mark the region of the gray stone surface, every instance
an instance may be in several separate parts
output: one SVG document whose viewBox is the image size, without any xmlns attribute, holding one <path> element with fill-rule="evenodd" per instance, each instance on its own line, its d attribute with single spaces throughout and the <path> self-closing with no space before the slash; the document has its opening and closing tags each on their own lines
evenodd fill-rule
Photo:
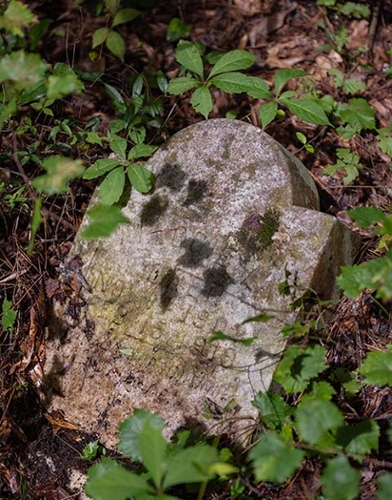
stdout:
<svg viewBox="0 0 392 500">
<path fill-rule="evenodd" d="M 46 371 L 49 383 L 58 388 L 48 398 L 49 408 L 63 410 L 66 416 L 86 430 L 100 432 L 105 444 L 114 444 L 119 421 L 132 413 L 133 408 L 144 408 L 161 414 L 172 432 L 181 426 L 195 423 L 212 432 L 227 432 L 237 438 L 253 426 L 257 414 L 250 403 L 255 393 L 269 387 L 274 369 L 285 344 L 279 333 L 283 324 L 294 322 L 297 314 L 288 310 L 292 297 L 279 295 L 278 287 L 289 271 L 297 286 L 296 297 L 310 287 L 324 299 L 336 295 L 335 279 L 340 267 L 351 263 L 354 251 L 353 234 L 334 218 L 320 212 L 317 190 L 306 168 L 270 137 L 257 128 L 242 122 L 220 119 L 196 124 L 178 133 L 154 154 L 147 165 L 157 176 L 153 195 L 142 195 L 134 191 L 125 212 L 133 223 L 122 227 L 111 238 L 90 242 L 77 236 L 72 253 L 84 260 L 83 272 L 93 293 L 82 292 L 87 304 L 78 320 L 67 317 L 70 307 L 56 304 L 57 320 L 48 340 Z M 237 339 L 258 337 L 250 347 L 228 341 L 208 342 L 213 331 L 221 331 Z M 246 319 L 265 312 L 274 317 L 266 323 L 243 323 Z"/>
</svg>

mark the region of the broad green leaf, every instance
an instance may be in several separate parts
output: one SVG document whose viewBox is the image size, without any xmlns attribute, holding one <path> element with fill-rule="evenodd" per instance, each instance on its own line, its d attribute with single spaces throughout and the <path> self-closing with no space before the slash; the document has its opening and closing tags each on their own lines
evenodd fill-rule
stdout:
<svg viewBox="0 0 392 500">
<path fill-rule="evenodd" d="M 101 146 L 102 146 L 102 139 L 97 132 L 88 132 L 86 136 L 86 142 L 90 144 L 97 144 Z"/>
<path fill-rule="evenodd" d="M 361 98 L 351 98 L 348 104 L 341 104 L 339 108 L 338 115 L 341 120 L 349 124 L 357 130 L 367 129 L 374 130 L 376 129 L 375 116 L 375 109 L 371 107 L 365 99 Z"/>
<path fill-rule="evenodd" d="M 130 164 L 127 169 L 127 174 L 130 181 L 132 185 L 138 192 L 143 193 L 148 193 L 152 189 L 154 182 L 154 176 L 152 172 L 146 168 L 142 166 L 135 164 Z"/>
<path fill-rule="evenodd" d="M 51 75 L 48 79 L 47 99 L 51 99 L 56 100 L 75 92 L 79 92 L 84 89 L 84 85 L 78 78 L 72 69 L 68 65 L 61 63 L 57 63 L 54 69 L 53 75 Z"/>
<path fill-rule="evenodd" d="M 93 49 L 100 45 L 102 45 L 105 41 L 108 35 L 110 30 L 108 28 L 104 27 L 105 28 L 100 28 L 96 30 L 93 34 L 92 41 L 92 47 Z"/>
<path fill-rule="evenodd" d="M 254 341 L 258 339 L 258 337 L 243 338 L 236 338 L 232 336 L 223 333 L 223 332 L 219 331 L 215 331 L 210 337 L 208 340 L 209 343 L 219 340 L 225 340 L 246 346 L 251 346 L 254 342 Z"/>
<path fill-rule="evenodd" d="M 325 358 L 325 350 L 322 346 L 316 345 L 303 348 L 295 345 L 285 350 L 277 369 L 274 374 L 274 379 L 283 386 L 287 393 L 293 393 L 300 392 L 306 389 L 310 380 L 326 369 Z"/>
<path fill-rule="evenodd" d="M 389 345 L 386 351 L 374 351 L 369 353 L 359 369 L 359 373 L 363 375 L 367 383 L 382 386 L 387 385 L 392 388 L 392 345 Z"/>
<path fill-rule="evenodd" d="M 136 9 L 130 8 L 126 8 L 118 11 L 113 19 L 112 28 L 118 25 L 126 23 L 131 21 L 138 17 L 140 15 L 140 11 Z"/>
<path fill-rule="evenodd" d="M 85 169 L 81 160 L 75 160 L 57 155 L 45 159 L 42 163 L 42 168 L 46 170 L 47 173 L 32 180 L 32 184 L 34 188 L 49 195 L 63 193 L 68 191 L 68 182 L 73 179 L 81 177 Z"/>
<path fill-rule="evenodd" d="M 113 152 L 119 156 L 124 159 L 126 159 L 126 152 L 128 144 L 127 143 L 126 139 L 123 138 L 115 134 L 111 134 L 110 144 L 110 148 Z"/>
<path fill-rule="evenodd" d="M 324 469 L 320 482 L 322 486 L 322 491 L 325 498 L 329 500 L 352 500 L 358 496 L 359 492 L 360 473 L 351 466 L 348 460 L 345 456 L 337 456 L 337 457 L 330 459 Z"/>
<path fill-rule="evenodd" d="M 371 12 L 369 6 L 361 4 L 357 2 L 352 2 L 348 1 L 341 5 L 339 9 L 342 14 L 346 16 L 352 16 L 359 19 L 363 18 L 366 19 L 370 17 Z"/>
<path fill-rule="evenodd" d="M 126 500 L 135 495 L 153 493 L 153 490 L 144 477 L 125 470 L 119 463 L 111 459 L 104 457 L 100 462 L 89 469 L 87 479 L 85 486 L 85 493 L 96 500 Z"/>
<path fill-rule="evenodd" d="M 281 98 L 280 101 L 286 104 L 291 113 L 292 113 L 302 120 L 310 123 L 322 125 L 332 125 L 329 121 L 322 107 L 313 100 L 314 99 L 309 98 L 291 99 Z"/>
<path fill-rule="evenodd" d="M 210 79 L 214 76 L 222 73 L 226 73 L 245 69 L 249 68 L 253 64 L 257 57 L 249 52 L 242 50 L 233 50 L 222 55 L 218 61 L 213 67 L 209 75 L 208 79 Z"/>
<path fill-rule="evenodd" d="M 113 101 L 113 102 L 119 104 L 117 105 L 121 105 L 125 104 L 125 102 L 122 95 L 121 94 L 116 88 L 111 85 L 104 83 L 104 86 L 108 94 Z"/>
<path fill-rule="evenodd" d="M 269 92 L 269 87 L 264 81 L 256 77 L 250 77 L 241 73 L 236 72 L 232 72 L 219 75 L 211 79 L 209 83 L 228 93 L 247 93 L 251 96 L 260 99 L 273 97 Z"/>
<path fill-rule="evenodd" d="M 93 165 L 86 169 L 83 175 L 83 179 L 89 180 L 96 178 L 112 170 L 122 164 L 121 163 L 120 160 L 116 159 L 106 158 L 108 159 L 102 159 L 96 160 Z"/>
<path fill-rule="evenodd" d="M 338 444 L 344 448 L 347 453 L 364 456 L 371 453 L 371 450 L 378 451 L 378 445 L 380 434 L 380 430 L 378 424 L 373 420 L 365 420 L 356 425 L 344 426 L 338 430 L 336 438 Z"/>
<path fill-rule="evenodd" d="M 190 76 L 183 77 L 179 77 L 172 80 L 168 83 L 167 91 L 169 94 L 178 95 L 197 87 L 201 85 L 199 81 L 194 78 Z"/>
<path fill-rule="evenodd" d="M 151 155 L 157 150 L 157 146 L 149 145 L 145 144 L 141 143 L 143 144 L 138 144 L 133 147 L 132 148 L 129 152 L 128 155 L 128 160 L 132 160 L 150 156 Z"/>
<path fill-rule="evenodd" d="M 166 93 L 168 90 L 168 82 L 166 77 L 164 73 L 160 70 L 157 73 L 157 82 L 158 86 L 161 91 L 161 92 Z"/>
<path fill-rule="evenodd" d="M 392 127 L 386 127 L 388 128 L 383 128 L 378 130 L 378 137 L 377 135 L 378 144 L 379 148 L 386 154 L 392 157 Z"/>
<path fill-rule="evenodd" d="M 220 463 L 218 452 L 215 448 L 206 444 L 200 444 L 198 445 L 189 447 L 184 449 L 173 455 L 167 459 L 167 472 L 163 484 L 163 489 L 167 489 L 175 485 L 182 484 L 200 482 L 205 482 L 211 479 L 214 475 L 210 470 L 215 464 Z"/>
<path fill-rule="evenodd" d="M 281 396 L 271 391 L 266 392 L 259 392 L 255 397 L 251 404 L 260 412 L 261 421 L 270 429 L 281 429 L 283 425 L 292 412 L 290 406 L 286 404 Z"/>
<path fill-rule="evenodd" d="M 179 64 L 183 66 L 188 70 L 203 78 L 203 62 L 198 49 L 195 44 L 184 40 L 180 40 L 177 46 L 176 51 L 176 58 Z"/>
<path fill-rule="evenodd" d="M 162 434 L 162 429 L 158 429 L 151 421 L 151 419 L 146 419 L 140 431 L 138 438 L 138 445 L 143 464 L 150 474 L 154 483 L 157 488 L 161 488 L 162 481 L 166 468 L 166 457 L 167 443 Z"/>
<path fill-rule="evenodd" d="M 386 216 L 383 211 L 378 208 L 374 206 L 368 207 L 358 207 L 352 210 L 348 210 L 347 213 L 355 222 L 359 228 L 367 228 L 379 222 L 381 223 L 385 220 Z"/>
<path fill-rule="evenodd" d="M 16 36 L 23 37 L 23 28 L 34 22 L 37 22 L 37 19 L 34 15 L 25 4 L 19 1 L 15 0 L 11 0 L 8 5 L 7 8 L 2 16 L 0 16 L 0 28 L 2 28 Z"/>
<path fill-rule="evenodd" d="M 135 144 L 139 144 L 144 142 L 146 137 L 146 128 L 141 124 L 131 124 L 128 129 L 128 133 L 130 138 Z"/>
<path fill-rule="evenodd" d="M 195 111 L 200 113 L 207 119 L 209 114 L 213 107 L 211 95 L 209 89 L 205 86 L 201 86 L 195 90 L 190 100 L 190 102 Z"/>
<path fill-rule="evenodd" d="M 295 448 L 290 444 L 285 442 L 277 435 L 269 431 L 268 433 L 262 434 L 259 441 L 249 452 L 249 458 L 252 462 L 255 477 L 257 481 L 266 481 L 270 482 L 281 483 L 290 478 L 294 473 L 296 469 L 300 466 L 305 455 L 304 451 Z"/>
<path fill-rule="evenodd" d="M 390 500 L 392 497 L 392 474 L 391 472 L 387 472 L 377 479 L 376 481 L 379 487 L 378 492 L 378 500 Z"/>
<path fill-rule="evenodd" d="M 344 424 L 344 419 L 342 414 L 336 405 L 329 401 L 321 399 L 311 399 L 307 398 L 299 404 L 296 413 L 296 426 L 298 433 L 303 441 L 310 444 L 323 446 L 331 444 L 331 434 Z"/>
<path fill-rule="evenodd" d="M 332 397 L 336 392 L 334 388 L 328 383 L 324 381 L 317 382 L 313 382 L 312 387 L 310 393 L 303 396 L 303 398 L 309 397 L 311 399 L 319 399 L 323 400 L 330 401 Z"/>
<path fill-rule="evenodd" d="M 306 76 L 307 74 L 305 71 L 297 69 L 280 69 L 275 72 L 274 79 L 274 85 L 276 96 L 278 96 L 284 86 L 289 80 L 297 77 Z"/>
<path fill-rule="evenodd" d="M 0 131 L 3 127 L 4 123 L 10 119 L 12 115 L 16 113 L 17 109 L 17 102 L 15 98 L 12 98 L 6 105 L 2 105 L 2 103 L 0 103 Z"/>
<path fill-rule="evenodd" d="M 105 43 L 110 52 L 117 57 L 123 62 L 125 57 L 126 47 L 125 42 L 122 36 L 118 33 L 116 31 L 110 30 L 106 38 Z"/>
<path fill-rule="evenodd" d="M 278 104 L 274 101 L 272 101 L 262 105 L 259 111 L 259 116 L 262 126 L 263 130 L 274 120 L 277 114 L 278 110 Z"/>
<path fill-rule="evenodd" d="M 118 167 L 108 173 L 104 180 L 101 183 L 99 187 L 99 194 L 101 201 L 103 205 L 112 205 L 119 200 L 124 189 L 125 183 L 125 173 L 123 167 Z"/>
<path fill-rule="evenodd" d="M 13 303 L 7 299 L 6 298 L 3 300 L 2 307 L 2 318 L 1 320 L 3 332 L 9 329 L 11 333 L 13 332 L 16 319 L 17 315 L 17 311 L 12 310 Z"/>
<path fill-rule="evenodd" d="M 356 94 L 365 90 L 366 89 L 366 85 L 364 82 L 357 80 L 353 78 L 348 78 L 344 81 L 343 86 L 343 91 L 347 94 Z"/>
<path fill-rule="evenodd" d="M 141 409 L 135 409 L 133 415 L 119 424 L 119 440 L 118 449 L 125 455 L 136 461 L 142 461 L 142 456 L 139 445 L 139 436 L 146 422 L 148 421 L 150 426 L 157 430 L 162 431 L 164 427 L 164 423 L 160 416 Z"/>
<path fill-rule="evenodd" d="M 115 231 L 120 223 L 130 223 L 129 219 L 121 213 L 121 207 L 113 206 L 97 205 L 90 209 L 87 213 L 89 224 L 82 232 L 82 237 L 89 238 L 108 237 Z"/>
<path fill-rule="evenodd" d="M 14 51 L 9 55 L 3 56 L 0 60 L 0 83 L 9 80 L 13 82 L 15 89 L 19 91 L 26 90 L 41 82 L 49 65 L 44 62 L 38 54 L 32 54 L 28 53 L 23 50 Z"/>
<path fill-rule="evenodd" d="M 184 23 L 177 17 L 171 19 L 166 32 L 166 37 L 167 41 L 172 42 L 176 41 L 182 38 L 188 38 L 192 27 L 191 25 Z"/>
</svg>

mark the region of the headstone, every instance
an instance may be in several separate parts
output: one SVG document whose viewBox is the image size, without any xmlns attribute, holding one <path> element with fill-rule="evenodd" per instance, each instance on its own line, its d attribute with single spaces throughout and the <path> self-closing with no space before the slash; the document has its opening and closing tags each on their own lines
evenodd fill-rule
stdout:
<svg viewBox="0 0 392 500">
<path fill-rule="evenodd" d="M 353 234 L 333 217 L 320 212 L 317 190 L 306 168 L 273 139 L 256 127 L 237 121 L 221 119 L 198 123 L 179 132 L 155 153 L 146 165 L 156 176 L 155 190 L 150 196 L 133 192 L 124 213 L 131 219 L 131 225 L 122 225 L 111 238 L 90 241 L 77 236 L 72 253 L 74 262 L 83 261 L 82 272 L 92 290 L 73 298 L 73 305 L 57 304 L 55 323 L 47 343 L 46 382 L 55 388 L 48 400 L 49 409 L 60 409 L 72 421 L 88 431 L 100 432 L 104 444 L 115 444 L 118 423 L 131 414 L 134 408 L 143 408 L 160 414 L 168 424 L 169 434 L 181 427 L 195 424 L 212 433 L 225 432 L 236 439 L 247 428 L 252 430 L 257 413 L 250 403 L 256 393 L 268 389 L 274 369 L 285 346 L 285 341 L 279 333 L 283 325 L 294 322 L 298 314 L 290 310 L 290 303 L 311 288 L 323 299 L 336 295 L 335 279 L 341 265 L 350 265 L 354 253 Z M 250 347 L 231 340 L 208 341 L 214 332 L 221 332 L 237 341 L 256 337 Z M 286 281 L 292 285 L 292 296 L 279 293 L 279 284 Z M 272 316 L 268 322 L 243 322 L 262 313 Z M 86 302 L 78 318 L 69 316 L 82 301 Z"/>
</svg>

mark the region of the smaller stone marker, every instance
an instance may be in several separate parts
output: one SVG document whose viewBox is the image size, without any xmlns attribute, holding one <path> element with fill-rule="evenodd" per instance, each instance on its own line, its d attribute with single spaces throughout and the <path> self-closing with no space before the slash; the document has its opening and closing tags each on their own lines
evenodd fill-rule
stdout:
<svg viewBox="0 0 392 500">
<path fill-rule="evenodd" d="M 279 333 L 283 325 L 295 322 L 296 315 L 289 307 L 294 297 L 280 294 L 277 286 L 286 280 L 296 286 L 297 297 L 310 288 L 326 299 L 336 294 L 335 279 L 341 265 L 351 264 L 355 247 L 353 233 L 331 216 L 318 212 L 319 202 L 315 186 L 305 167 L 274 140 L 256 127 L 237 121 L 221 119 L 198 123 L 179 132 L 157 151 L 146 165 L 156 176 L 155 191 L 150 195 L 142 195 L 134 191 L 124 213 L 132 220 L 107 239 L 89 241 L 77 236 L 72 253 L 84 262 L 83 272 L 93 292 L 83 294 L 87 304 L 84 319 L 69 321 L 65 305 L 56 304 L 57 320 L 48 340 L 46 370 L 48 382 L 58 390 L 50 396 L 50 409 L 62 409 L 67 417 L 88 431 L 100 432 L 104 444 L 115 444 L 118 423 L 131 414 L 134 408 L 143 408 L 160 414 L 168 424 L 169 432 L 194 424 L 211 433 L 226 432 L 237 440 L 246 429 L 251 432 L 258 414 L 250 403 L 257 391 L 267 391 L 285 343 Z M 208 342 L 213 332 L 221 332 L 237 340 L 256 337 L 251 347 L 227 340 Z M 272 316 L 266 323 L 243 321 L 265 313 Z"/>
</svg>

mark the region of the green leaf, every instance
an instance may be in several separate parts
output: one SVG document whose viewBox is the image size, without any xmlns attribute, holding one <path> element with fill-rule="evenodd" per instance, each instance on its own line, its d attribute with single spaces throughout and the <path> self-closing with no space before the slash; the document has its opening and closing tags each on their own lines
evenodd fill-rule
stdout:
<svg viewBox="0 0 392 500">
<path fill-rule="evenodd" d="M 149 426 L 160 431 L 162 431 L 164 427 L 164 423 L 160 416 L 141 409 L 135 409 L 133 415 L 119 424 L 119 440 L 118 449 L 125 455 L 136 461 L 142 461 L 142 456 L 139 445 L 139 439 L 140 433 L 147 421 Z"/>
<path fill-rule="evenodd" d="M 138 192 L 143 193 L 148 193 L 152 188 L 154 184 L 154 176 L 152 172 L 146 168 L 142 166 L 136 164 L 132 164 L 128 166 L 127 171 L 128 177 L 132 185 Z"/>
<path fill-rule="evenodd" d="M 176 58 L 179 64 L 183 66 L 188 70 L 203 78 L 203 62 L 198 49 L 195 44 L 192 43 L 181 39 L 177 46 L 176 51 Z"/>
<path fill-rule="evenodd" d="M 321 346 L 316 345 L 303 348 L 296 346 L 292 346 L 285 351 L 276 371 L 273 378 L 289 393 L 293 393 L 300 392 L 306 389 L 310 380 L 326 369 L 326 365 L 324 360 L 325 356 L 325 349 Z"/>
<path fill-rule="evenodd" d="M 337 457 L 330 459 L 324 469 L 320 482 L 322 486 L 322 491 L 325 498 L 329 500 L 352 500 L 358 496 L 359 492 L 360 473 L 350 466 L 348 459 L 344 456 L 337 456 Z"/>
<path fill-rule="evenodd" d="M 385 473 L 380 477 L 376 480 L 376 481 L 379 487 L 378 492 L 378 500 L 390 500 L 392 497 L 392 473 L 388 472 L 389 473 Z"/>
<path fill-rule="evenodd" d="M 108 28 L 104 27 L 105 28 L 100 28 L 96 30 L 93 34 L 92 41 L 92 47 L 93 49 L 100 45 L 104 43 L 108 35 L 110 30 Z"/>
<path fill-rule="evenodd" d="M 302 120 L 310 123 L 322 125 L 332 125 L 329 121 L 322 107 L 313 100 L 313 99 L 305 97 L 306 98 L 295 99 L 281 98 L 280 101 L 286 104 L 291 113 L 292 113 Z"/>
<path fill-rule="evenodd" d="M 43 201 L 42 197 L 37 197 L 34 203 L 33 214 L 31 220 L 31 232 L 29 244 L 27 250 L 28 255 L 34 250 L 35 240 L 36 235 L 41 224 L 43 220 L 41 213 L 42 201 Z"/>
<path fill-rule="evenodd" d="M 195 111 L 200 113 L 207 119 L 209 114 L 213 107 L 211 95 L 209 89 L 203 85 L 195 90 L 190 100 L 190 102 Z"/>
<path fill-rule="evenodd" d="M 276 102 L 272 101 L 262 105 L 259 111 L 259 116 L 262 126 L 263 130 L 274 120 L 277 114 L 278 110 L 278 105 Z"/>
<path fill-rule="evenodd" d="M 83 452 L 80 458 L 82 460 L 89 461 L 94 460 L 97 456 L 101 448 L 98 440 L 94 440 L 96 441 L 91 441 L 83 448 Z"/>
<path fill-rule="evenodd" d="M 112 205 L 119 200 L 124 189 L 125 183 L 125 173 L 123 167 L 118 167 L 108 173 L 104 180 L 101 183 L 99 187 L 99 194 L 101 201 L 103 205 Z"/>
<path fill-rule="evenodd" d="M 143 464 L 150 473 L 156 487 L 161 488 L 162 481 L 166 468 L 166 458 L 167 443 L 162 434 L 162 429 L 157 428 L 151 420 L 152 419 L 146 419 L 143 424 L 138 437 L 138 445 Z"/>
<path fill-rule="evenodd" d="M 261 314 L 246 319 L 240 324 L 254 323 L 252 322 L 261 323 L 265 323 L 274 318 L 274 316 L 267 313 L 261 313 Z"/>
<path fill-rule="evenodd" d="M 126 8 L 118 11 L 115 16 L 113 20 L 112 27 L 113 28 L 118 25 L 126 23 L 132 21 L 140 15 L 140 11 L 136 9 L 130 8 Z"/>
<path fill-rule="evenodd" d="M 277 435 L 271 432 L 262 434 L 258 443 L 253 447 L 249 453 L 249 457 L 252 462 L 255 477 L 257 481 L 266 481 L 270 482 L 281 483 L 292 477 L 295 471 L 300 465 L 305 455 L 304 451 L 295 448 L 291 445 L 285 442 Z"/>
<path fill-rule="evenodd" d="M 157 150 L 157 146 L 149 145 L 141 143 L 136 145 L 132 147 L 128 154 L 128 160 L 133 160 L 138 159 L 143 157 L 147 157 L 151 155 Z"/>
<path fill-rule="evenodd" d="M 157 82 L 158 86 L 161 91 L 161 92 L 166 93 L 168 90 L 168 82 L 166 77 L 164 73 L 160 70 L 157 73 Z"/>
<path fill-rule="evenodd" d="M 115 134 L 111 134 L 110 144 L 110 148 L 113 152 L 119 156 L 124 159 L 126 159 L 126 151 L 128 144 L 127 145 L 127 140 Z"/>
<path fill-rule="evenodd" d="M 383 211 L 378 208 L 374 206 L 368 207 L 358 207 L 352 210 L 348 210 L 347 213 L 355 222 L 359 228 L 367 228 L 379 222 L 381 223 L 385 221 L 386 216 Z"/>
<path fill-rule="evenodd" d="M 170 22 L 167 29 L 166 36 L 167 41 L 172 42 L 176 41 L 182 38 L 188 38 L 191 30 L 191 25 L 182 22 L 178 17 L 173 17 Z"/>
<path fill-rule="evenodd" d="M 378 445 L 380 434 L 380 430 L 378 424 L 373 420 L 365 420 L 356 425 L 342 427 L 338 430 L 336 438 L 338 444 L 343 447 L 347 453 L 364 456 L 371 453 L 372 450 L 378 451 Z"/>
<path fill-rule="evenodd" d="M 122 105 L 126 103 L 125 102 L 121 94 L 116 88 L 111 85 L 104 83 L 105 90 L 106 90 L 109 96 L 113 101 L 115 103 L 118 105 Z"/>
<path fill-rule="evenodd" d="M 53 74 L 48 79 L 47 98 L 55 100 L 62 98 L 72 93 L 81 91 L 85 88 L 83 84 L 78 78 L 72 69 L 67 64 L 61 63 L 56 63 Z"/>
<path fill-rule="evenodd" d="M 117 57 L 124 63 L 124 60 L 126 49 L 125 41 L 121 35 L 115 31 L 110 30 L 106 38 L 105 43 L 110 52 Z"/>
<path fill-rule="evenodd" d="M 280 69 L 275 72 L 274 79 L 274 85 L 276 96 L 278 96 L 284 86 L 289 80 L 294 78 L 308 75 L 305 71 L 297 69 Z"/>
<path fill-rule="evenodd" d="M 222 55 L 218 61 L 213 67 L 208 77 L 209 80 L 214 76 L 222 73 L 226 73 L 245 69 L 249 68 L 254 62 L 257 58 L 256 56 L 246 51 L 242 50 L 234 50 L 226 53 Z"/>
<path fill-rule="evenodd" d="M 251 96 L 259 99 L 272 97 L 269 91 L 268 85 L 262 80 L 256 77 L 250 77 L 241 73 L 233 72 L 216 76 L 208 82 L 227 93 L 246 93 Z"/>
<path fill-rule="evenodd" d="M 86 142 L 90 144 L 96 144 L 102 146 L 102 139 L 97 132 L 88 132 L 86 136 Z"/>
<path fill-rule="evenodd" d="M 95 206 L 87 212 L 87 214 L 89 221 L 89 225 L 82 231 L 82 237 L 89 238 L 108 237 L 115 231 L 120 223 L 130 223 L 129 219 L 121 213 L 121 207 L 113 206 L 107 206 L 99 204 Z"/>
<path fill-rule="evenodd" d="M 287 419 L 292 413 L 292 409 L 283 400 L 282 396 L 271 391 L 259 392 L 252 401 L 252 405 L 259 410 L 262 423 L 270 429 L 277 430 L 281 429 Z"/>
<path fill-rule="evenodd" d="M 370 106 L 364 98 L 351 98 L 348 104 L 341 104 L 338 110 L 338 116 L 342 121 L 347 123 L 359 131 L 363 129 L 369 129 L 374 130 L 376 129 L 375 116 L 375 109 Z"/>
<path fill-rule="evenodd" d="M 179 77 L 172 80 L 168 83 L 167 91 L 169 94 L 178 95 L 197 87 L 201 85 L 199 81 L 189 76 L 184 77 Z"/>
<path fill-rule="evenodd" d="M 296 416 L 296 427 L 301 439 L 307 443 L 315 445 L 324 446 L 331 444 L 331 434 L 344 424 L 344 419 L 342 414 L 335 404 L 329 401 L 321 399 L 311 399 L 307 398 L 298 405 Z"/>
<path fill-rule="evenodd" d="M 112 170 L 122 164 L 119 159 L 104 158 L 106 159 L 102 159 L 96 160 L 93 165 L 86 169 L 83 175 L 83 179 L 90 180 L 98 177 Z"/>
<path fill-rule="evenodd" d="M 105 457 L 102 461 L 90 468 L 88 471 L 87 481 L 85 485 L 85 493 L 96 500 L 126 500 L 135 495 L 153 493 L 153 490 L 145 478 L 125 470 L 120 464 L 115 461 Z"/>
<path fill-rule="evenodd" d="M 173 486 L 180 484 L 206 482 L 212 478 L 214 474 L 211 470 L 213 466 L 220 462 L 217 450 L 213 447 L 206 444 L 200 444 L 198 445 L 189 447 L 182 450 L 167 459 L 167 472 L 163 482 L 163 489 L 167 489 Z"/>
<path fill-rule="evenodd" d="M 19 1 L 15 0 L 11 0 L 9 3 L 7 8 L 2 16 L 0 16 L 0 28 L 3 28 L 10 33 L 15 36 L 23 37 L 23 28 L 34 22 L 38 21 L 37 20 L 33 13 L 29 9 L 26 5 Z"/>
<path fill-rule="evenodd" d="M 14 86 L 17 91 L 25 91 L 42 82 L 42 80 L 48 67 L 48 64 L 44 62 L 38 54 L 31 54 L 22 50 L 14 51 L 9 55 L 3 56 L 0 60 L 0 83 L 9 80 L 13 82 Z"/>
<path fill-rule="evenodd" d="M 84 169 L 83 162 L 80 160 L 75 160 L 57 155 L 45 159 L 42 163 L 42 168 L 46 170 L 47 173 L 32 180 L 32 184 L 34 188 L 49 195 L 63 193 L 68 191 L 68 182 L 71 180 L 82 176 Z"/>
<path fill-rule="evenodd" d="M 350 1 L 343 4 L 341 5 L 339 9 L 342 14 L 348 16 L 352 16 L 359 19 L 363 18 L 366 19 L 370 17 L 370 10 L 369 6 L 360 4 L 361 3 L 354 2 L 350 2 Z"/>
<path fill-rule="evenodd" d="M 374 351 L 369 353 L 359 369 L 359 373 L 363 375 L 365 378 L 366 383 L 382 386 L 387 385 L 392 388 L 392 345 L 389 344 L 386 351 Z"/>
<path fill-rule="evenodd" d="M 5 331 L 9 329 L 11 333 L 14 331 L 14 327 L 17 315 L 17 311 L 12 310 L 12 302 L 5 298 L 3 301 L 2 306 L 2 327 L 3 331 Z"/>
<path fill-rule="evenodd" d="M 223 333 L 223 332 L 219 331 L 215 331 L 210 337 L 208 340 L 209 343 L 219 340 L 225 340 L 240 344 L 245 346 L 249 346 L 253 344 L 255 340 L 259 337 L 243 338 L 236 338 Z"/>
</svg>

